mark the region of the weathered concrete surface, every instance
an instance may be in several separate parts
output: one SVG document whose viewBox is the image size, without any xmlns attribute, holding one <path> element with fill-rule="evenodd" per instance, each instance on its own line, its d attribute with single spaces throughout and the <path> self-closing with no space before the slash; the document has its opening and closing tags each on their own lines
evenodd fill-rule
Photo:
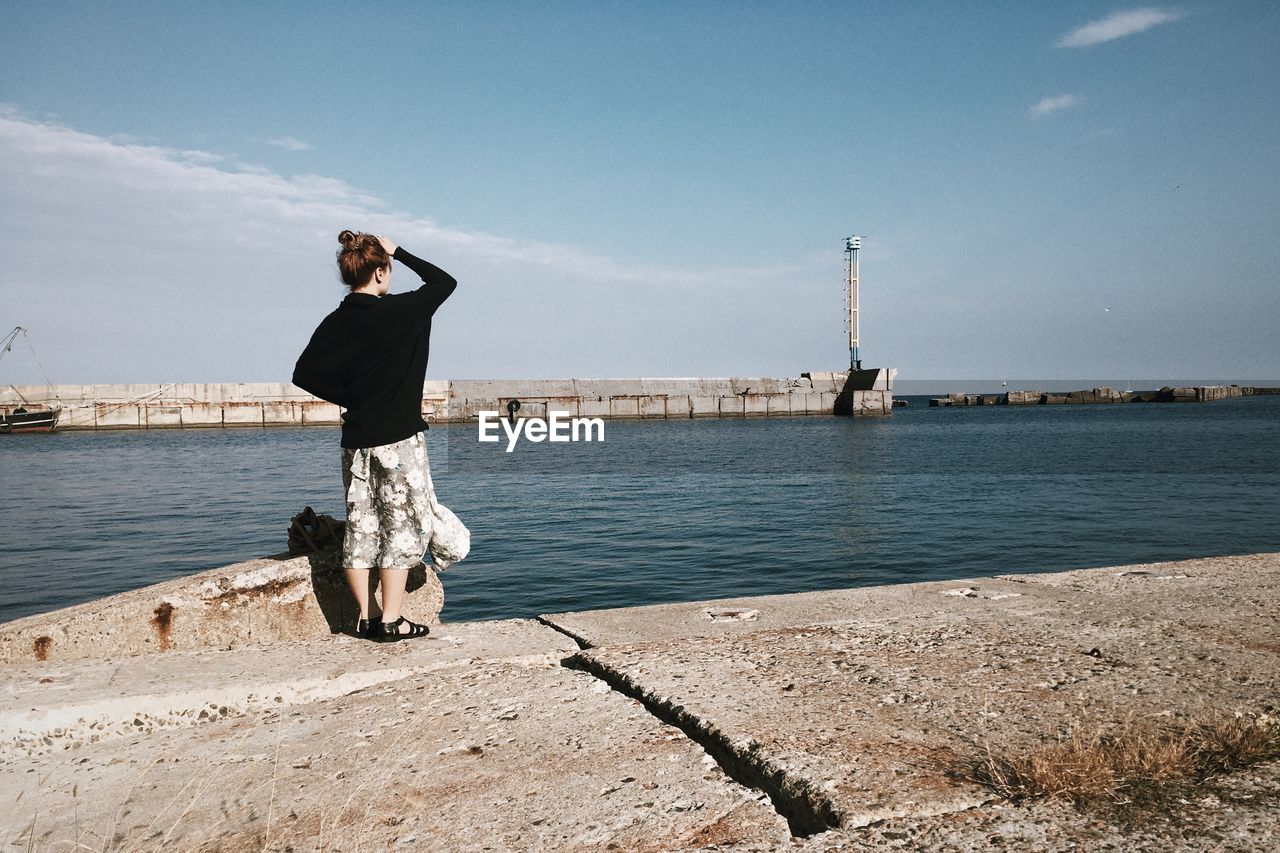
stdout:
<svg viewBox="0 0 1280 853">
<path fill-rule="evenodd" d="M 787 842 L 786 825 L 758 794 L 729 780 L 695 743 L 594 679 L 559 666 L 573 643 L 545 626 L 518 621 L 440 626 L 431 639 L 380 645 L 343 637 L 320 642 L 144 658 L 159 669 L 148 675 L 103 662 L 9 669 L 5 714 L 19 713 L 43 690 L 59 691 L 52 704 L 111 694 L 63 714 L 109 718 L 99 742 L 63 750 L 64 738 L 30 751 L 11 743 L 0 766 L 0 798 L 9 805 L 7 837 L 24 850 L 80 845 L 93 849 L 184 849 L 680 850 L 742 841 L 766 850 Z M 170 708 L 186 694 L 214 716 L 152 714 L 154 708 Z M 287 689 L 301 680 L 311 684 L 310 692 Z"/>
<path fill-rule="evenodd" d="M 1280 764 L 1273 764 L 1175 789 L 1168 808 L 1096 808 L 1082 811 L 1062 802 L 1012 803 L 1000 800 L 976 808 L 925 819 L 910 817 L 891 819 L 855 831 L 835 830 L 815 835 L 793 848 L 808 851 L 863 850 L 957 851 L 1032 850 L 1048 853 L 1078 853 L 1082 851 L 1212 851 L 1216 853 L 1253 853 L 1276 850 L 1280 819 Z"/>
<path fill-rule="evenodd" d="M 1183 622 L 1225 621 L 1248 627 L 1249 642 L 1280 641 L 1280 629 L 1275 605 L 1280 578 L 1280 553 L 1264 553 L 1056 572 L 1008 574 L 982 578 L 877 586 L 769 596 L 758 596 L 552 614 L 540 617 L 589 646 L 752 634 L 777 628 L 855 622 L 886 615 L 933 614 L 946 605 L 966 600 L 983 608 L 1002 608 L 1017 604 L 1019 610 L 1028 605 L 1013 599 L 1078 592 L 1101 593 L 1117 605 L 1135 608 L 1132 618 L 1143 619 L 1151 606 L 1174 614 Z"/>
<path fill-rule="evenodd" d="M 1022 752 L 1079 728 L 1107 730 L 1132 719 L 1181 719 L 1213 713 L 1256 712 L 1274 704 L 1280 687 L 1280 555 L 1270 554 L 1146 566 L 998 578 L 542 617 L 592 647 L 576 656 L 576 663 L 697 736 L 745 767 L 745 778 L 758 778 L 796 825 L 849 830 L 899 818 L 921 819 L 976 808 L 991 799 L 987 791 L 952 780 L 946 770 L 987 750 Z"/>
<path fill-rule="evenodd" d="M 294 557 L 284 554 L 230 565 L 55 611 L 0 624 L 0 664 L 28 661 L 56 661 L 209 648 L 230 648 L 244 644 L 312 638 L 354 629 L 358 613 L 335 555 Z M 405 610 L 418 622 L 436 622 L 443 605 L 443 588 L 434 571 L 420 565 L 410 572 Z"/>
<path fill-rule="evenodd" d="M 1280 679 L 1280 553 L 1179 562 L 544 616 L 542 620 L 440 625 L 429 639 L 380 646 L 347 636 L 109 659 L 9 663 L 0 670 L 0 799 L 9 803 L 7 836 L 15 846 L 168 849 L 432 849 L 565 850 L 804 849 L 1272 850 L 1280 825 L 1280 764 L 1179 787 L 1167 807 L 1145 816 L 1042 802 L 1011 805 L 953 773 L 990 750 L 1018 755 L 1077 729 L 1108 731 L 1130 720 L 1177 721 L 1210 713 L 1254 712 L 1275 706 Z"/>
</svg>

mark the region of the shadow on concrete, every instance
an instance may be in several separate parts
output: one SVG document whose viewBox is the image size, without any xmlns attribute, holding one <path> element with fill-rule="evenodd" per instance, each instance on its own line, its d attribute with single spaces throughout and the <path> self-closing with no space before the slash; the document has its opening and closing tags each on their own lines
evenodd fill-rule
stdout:
<svg viewBox="0 0 1280 853">
<path fill-rule="evenodd" d="M 834 402 L 833 413 L 837 415 L 850 415 L 867 411 L 866 407 L 859 404 L 856 392 L 867 392 L 876 390 L 876 384 L 882 373 L 882 369 L 848 370 L 844 384 Z"/>
<path fill-rule="evenodd" d="M 359 615 L 357 606 L 348 586 L 340 564 L 340 551 L 306 555 L 311 569 L 311 581 L 314 595 L 331 633 L 342 633 L 355 636 L 356 621 Z"/>
</svg>

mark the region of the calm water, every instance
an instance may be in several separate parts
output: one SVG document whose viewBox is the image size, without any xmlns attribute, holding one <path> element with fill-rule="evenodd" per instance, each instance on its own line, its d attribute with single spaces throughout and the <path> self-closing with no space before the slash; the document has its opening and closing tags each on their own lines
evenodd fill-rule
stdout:
<svg viewBox="0 0 1280 853">
<path fill-rule="evenodd" d="M 520 444 L 512 454 L 477 442 L 475 425 L 435 426 L 427 433 L 438 494 L 473 530 L 473 555 L 445 575 L 446 620 L 501 618 L 564 610 L 958 577 L 1009 571 L 1049 570 L 1280 549 L 1280 396 L 1197 405 L 928 409 L 920 397 L 888 419 L 811 418 L 607 423 L 604 444 Z M 306 505 L 342 517 L 337 429 L 296 429 L 74 433 L 0 437 L 0 622 L 284 549 L 288 518 Z"/>
</svg>

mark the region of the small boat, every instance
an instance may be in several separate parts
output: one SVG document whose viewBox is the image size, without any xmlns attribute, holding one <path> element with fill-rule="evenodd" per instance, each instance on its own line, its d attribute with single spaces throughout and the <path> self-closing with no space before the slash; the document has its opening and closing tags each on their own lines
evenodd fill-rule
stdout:
<svg viewBox="0 0 1280 853">
<path fill-rule="evenodd" d="M 34 410 L 30 410 L 25 406 L 21 405 L 6 414 L 0 409 L 0 434 L 22 433 L 29 432 L 50 432 L 54 431 L 61 412 L 60 407 L 39 407 Z"/>
<path fill-rule="evenodd" d="M 0 435 L 19 433 L 54 432 L 61 412 L 61 406 L 32 403 L 22 396 L 15 386 L 11 386 L 20 401 L 17 406 L 0 406 Z M 10 351 L 13 343 L 19 334 L 26 336 L 26 329 L 17 325 L 0 343 L 0 359 Z"/>
</svg>

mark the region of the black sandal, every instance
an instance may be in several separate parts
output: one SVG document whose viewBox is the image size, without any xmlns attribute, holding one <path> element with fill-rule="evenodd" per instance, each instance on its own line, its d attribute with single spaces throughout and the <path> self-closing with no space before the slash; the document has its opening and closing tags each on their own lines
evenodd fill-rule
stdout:
<svg viewBox="0 0 1280 853">
<path fill-rule="evenodd" d="M 386 642 L 427 636 L 430 631 L 429 626 L 409 621 L 402 616 L 391 622 L 378 622 L 379 632 L 375 638 L 379 641 Z M 400 632 L 400 624 L 406 624 L 411 629 L 407 632 Z"/>
<path fill-rule="evenodd" d="M 379 631 L 380 618 L 374 617 L 366 619 L 358 619 L 356 629 L 356 635 L 364 639 L 376 639 Z"/>
</svg>

